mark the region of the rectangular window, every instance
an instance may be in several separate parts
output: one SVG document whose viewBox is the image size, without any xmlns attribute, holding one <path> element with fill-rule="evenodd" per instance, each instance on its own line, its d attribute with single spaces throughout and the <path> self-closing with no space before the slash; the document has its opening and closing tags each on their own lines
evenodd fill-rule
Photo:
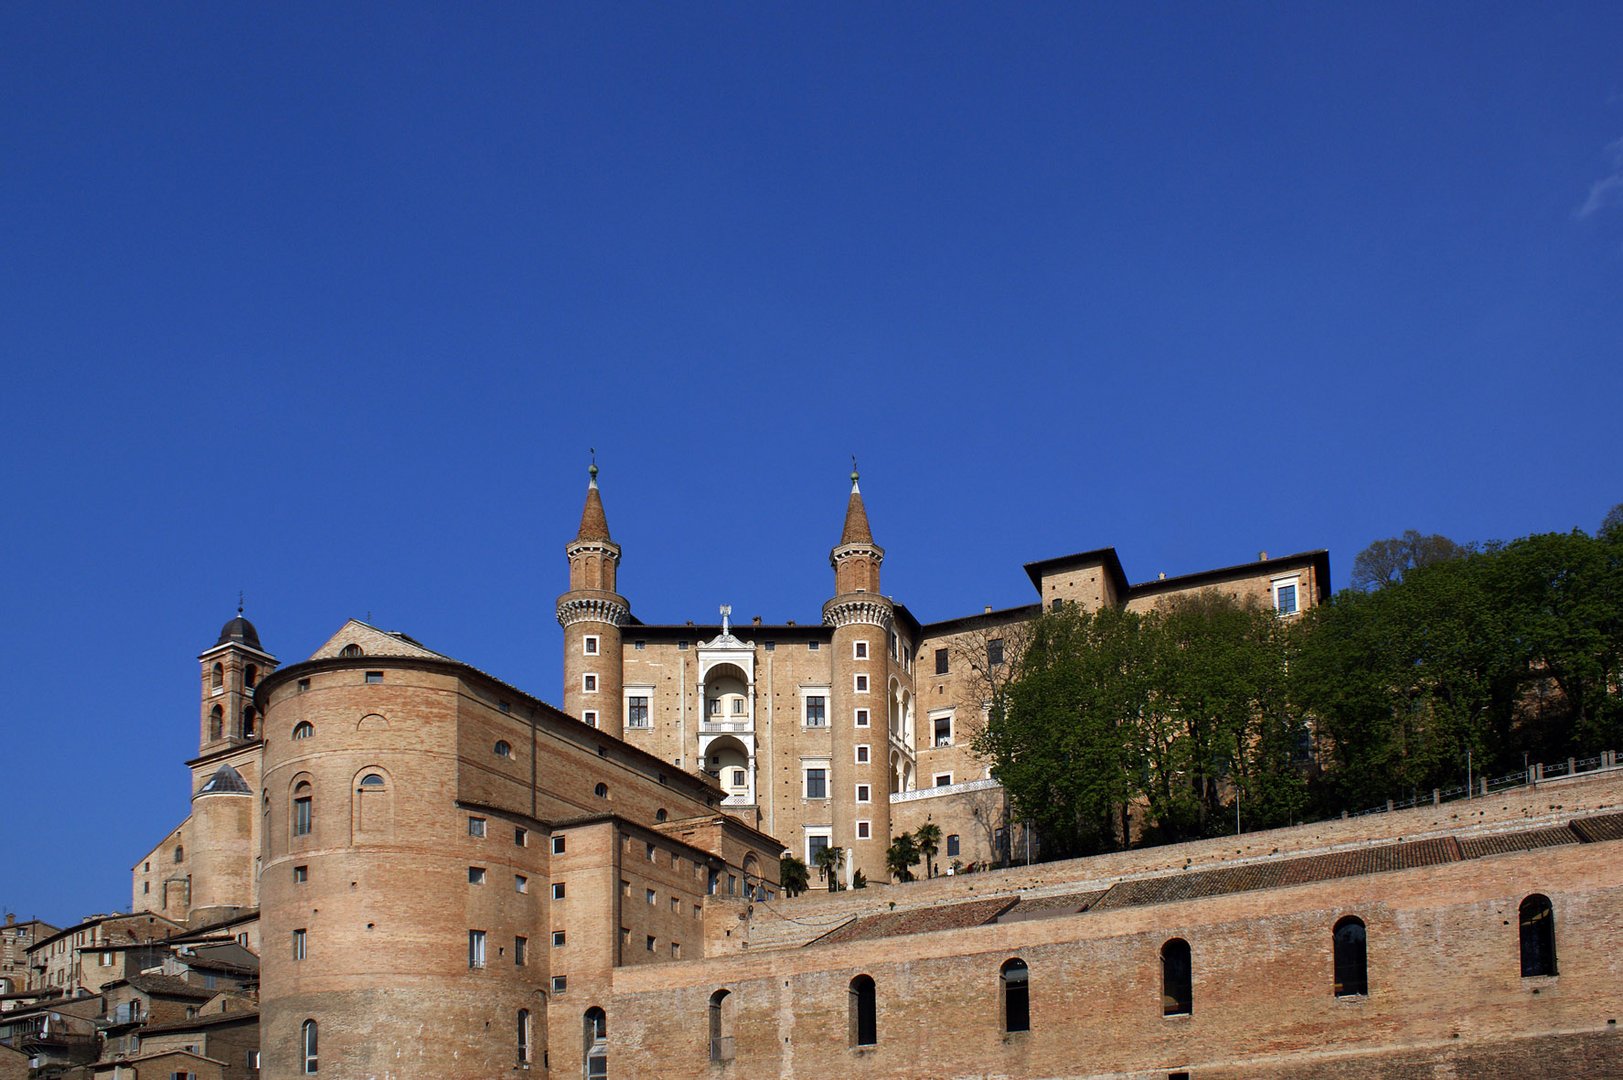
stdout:
<svg viewBox="0 0 1623 1080">
<path fill-rule="evenodd" d="M 854 659 L 863 660 L 868 659 L 868 642 L 860 640 L 853 643 L 853 653 Z"/>
<path fill-rule="evenodd" d="M 294 799 L 293 836 L 305 836 L 310 834 L 312 830 L 312 798 L 307 795 Z"/>
<path fill-rule="evenodd" d="M 564 947 L 566 943 L 566 931 L 552 931 L 552 946 L 556 948 Z"/>
<path fill-rule="evenodd" d="M 743 698 L 739 697 L 735 697 L 731 699 L 731 713 L 734 715 L 742 715 L 745 711 L 745 702 Z"/>
<path fill-rule="evenodd" d="M 1056 598 L 1051 601 L 1050 610 L 1056 612 L 1061 611 L 1064 602 L 1061 598 Z"/>
<path fill-rule="evenodd" d="M 870 725 L 870 711 L 867 709 L 855 709 L 855 726 L 859 728 L 868 728 Z"/>
<path fill-rule="evenodd" d="M 946 838 L 946 854 L 950 857 L 955 857 L 959 855 L 961 846 L 960 841 L 960 836 L 957 834 L 949 834 Z"/>
<path fill-rule="evenodd" d="M 1299 577 L 1276 579 L 1272 584 L 1274 605 L 1277 614 L 1281 616 L 1295 615 L 1298 611 L 1298 591 Z"/>
<path fill-rule="evenodd" d="M 514 834 L 514 844 L 521 847 L 527 846 L 527 830 L 523 827 L 515 827 Z"/>
<path fill-rule="evenodd" d="M 870 748 L 869 744 L 858 744 L 855 748 L 855 762 L 858 764 L 866 764 L 870 762 Z"/>
<path fill-rule="evenodd" d="M 951 786 L 953 782 L 952 773 L 944 773 L 942 774 L 936 774 L 934 778 L 934 786 L 939 787 Z"/>
<path fill-rule="evenodd" d="M 689 642 L 686 640 L 680 640 L 678 643 L 678 647 L 679 651 L 686 651 L 689 647 Z"/>
<path fill-rule="evenodd" d="M 831 839 L 826 833 L 808 833 L 807 840 L 806 862 L 809 867 L 817 868 L 817 857 L 820 852 L 831 846 Z"/>
<path fill-rule="evenodd" d="M 596 692 L 598 688 L 598 678 L 596 674 L 590 673 L 582 675 L 582 688 L 584 692 Z"/>
<path fill-rule="evenodd" d="M 867 693 L 869 690 L 869 677 L 865 674 L 857 674 L 854 678 L 854 686 L 855 692 L 862 693 Z"/>
<path fill-rule="evenodd" d="M 515 892 L 525 894 L 528 890 L 528 880 L 526 876 L 521 874 L 514 874 Z"/>
<path fill-rule="evenodd" d="M 567 988 L 567 976 L 563 975 L 556 975 L 552 977 L 552 993 L 557 994 L 564 993 Z"/>
<path fill-rule="evenodd" d="M 774 652 L 776 644 L 775 641 L 767 641 L 764 645 L 764 650 L 768 652 Z"/>
<path fill-rule="evenodd" d="M 998 666 L 1004 663 L 1004 643 L 1002 639 L 991 639 L 987 646 L 988 666 Z"/>
<path fill-rule="evenodd" d="M 645 901 L 648 905 L 652 906 L 656 905 L 657 899 L 657 895 L 655 889 L 645 889 Z"/>
<path fill-rule="evenodd" d="M 594 635 L 588 635 L 583 638 L 583 649 L 584 655 L 594 656 L 599 654 L 599 637 Z"/>
<path fill-rule="evenodd" d="M 871 802 L 871 787 L 867 784 L 858 784 L 856 787 L 856 802 L 862 804 Z"/>
<path fill-rule="evenodd" d="M 649 934 L 646 938 L 646 951 L 651 953 L 656 951 L 656 938 Z"/>
<path fill-rule="evenodd" d="M 566 894 L 566 884 L 563 882 L 556 882 L 552 884 L 551 892 L 552 900 L 561 900 L 565 898 Z"/>
<path fill-rule="evenodd" d="M 528 938 L 524 936 L 515 936 L 513 953 L 515 966 L 527 966 Z"/>
<path fill-rule="evenodd" d="M 937 648 L 934 652 L 935 674 L 940 675 L 946 675 L 949 671 L 949 667 L 948 650 L 945 648 Z"/>
<path fill-rule="evenodd" d="M 805 722 L 807 726 L 817 727 L 826 726 L 826 698 L 821 695 L 808 695 L 805 699 Z"/>
<path fill-rule="evenodd" d="M 485 967 L 485 956 L 486 936 L 485 931 L 469 929 L 468 934 L 468 964 L 471 969 Z"/>
<path fill-rule="evenodd" d="M 871 823 L 866 820 L 859 820 L 856 824 L 856 835 L 858 839 L 869 839 L 871 836 Z"/>
<path fill-rule="evenodd" d="M 554 855 L 561 855 L 565 853 L 566 849 L 566 837 L 562 835 L 558 835 L 551 838 L 551 853 Z"/>
<path fill-rule="evenodd" d="M 486 819 L 482 817 L 470 816 L 468 819 L 468 833 L 469 837 L 482 838 L 486 837 Z"/>
<path fill-rule="evenodd" d="M 950 713 L 946 715 L 932 718 L 933 732 L 933 746 L 938 747 L 944 747 L 952 745 L 952 717 Z"/>
<path fill-rule="evenodd" d="M 670 955 L 673 960 L 679 960 L 681 957 L 681 944 L 678 942 L 671 942 L 670 947 Z"/>
<path fill-rule="evenodd" d="M 630 928 L 626 927 L 621 927 L 619 933 L 620 946 L 624 947 L 628 947 L 630 942 L 631 934 Z"/>
<path fill-rule="evenodd" d="M 636 640 L 633 645 L 635 651 L 644 651 L 646 647 L 646 641 L 642 640 Z"/>
<path fill-rule="evenodd" d="M 599 713 L 595 710 L 587 710 L 582 712 L 582 718 L 584 723 L 593 728 L 599 727 Z"/>
<path fill-rule="evenodd" d="M 681 902 L 679 898 L 674 896 L 669 898 L 669 906 L 672 913 L 679 914 L 681 913 Z"/>
<path fill-rule="evenodd" d="M 469 884 L 482 885 L 486 883 L 486 868 L 477 866 L 470 866 L 468 869 L 468 880 Z"/>
<path fill-rule="evenodd" d="M 649 698 L 645 695 L 634 695 L 627 698 L 627 726 L 631 728 L 646 728 L 650 727 L 649 708 Z"/>
<path fill-rule="evenodd" d="M 292 931 L 292 960 L 301 961 L 307 959 L 307 929 L 300 928 Z"/>
<path fill-rule="evenodd" d="M 804 774 L 804 797 L 808 799 L 827 799 L 827 771 L 823 768 L 806 768 Z"/>
<path fill-rule="evenodd" d="M 808 651 L 818 651 L 820 648 L 820 642 L 815 640 L 808 642 Z"/>
<path fill-rule="evenodd" d="M 383 671 L 366 671 L 364 677 L 367 684 L 377 684 L 383 681 Z"/>
<path fill-rule="evenodd" d="M 300 884 L 308 881 L 308 867 L 305 865 L 297 865 L 293 867 L 293 880 L 295 884 Z"/>
<path fill-rule="evenodd" d="M 648 841 L 645 845 L 645 857 L 646 861 L 652 862 L 656 861 L 657 853 L 657 848 L 655 844 Z"/>
</svg>

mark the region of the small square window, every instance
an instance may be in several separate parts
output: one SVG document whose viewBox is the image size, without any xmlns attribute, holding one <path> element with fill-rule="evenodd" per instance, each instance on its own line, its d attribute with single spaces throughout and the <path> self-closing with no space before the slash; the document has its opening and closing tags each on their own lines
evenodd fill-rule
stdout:
<svg viewBox="0 0 1623 1080">
<path fill-rule="evenodd" d="M 764 650 L 767 652 L 774 652 L 776 644 L 775 641 L 768 641 L 764 643 Z"/>
<path fill-rule="evenodd" d="M 820 642 L 815 640 L 808 642 L 808 647 L 809 651 L 818 651 L 820 648 Z"/>
<path fill-rule="evenodd" d="M 870 748 L 869 744 L 858 744 L 855 748 L 855 760 L 857 764 L 866 764 L 870 762 Z"/>
<path fill-rule="evenodd" d="M 477 866 L 470 866 L 468 869 L 468 883 L 473 884 L 482 885 L 486 883 L 486 868 Z"/>
<path fill-rule="evenodd" d="M 591 673 L 583 674 L 582 681 L 582 688 L 584 692 L 592 693 L 597 691 L 598 687 L 598 678 L 596 674 Z"/>
<path fill-rule="evenodd" d="M 295 884 L 301 884 L 308 881 L 308 867 L 305 865 L 295 865 L 293 868 L 293 880 Z"/>
<path fill-rule="evenodd" d="M 566 837 L 561 835 L 551 837 L 551 853 L 554 855 L 561 855 L 565 853 L 566 849 Z"/>
<path fill-rule="evenodd" d="M 867 784 L 858 784 L 856 787 L 856 802 L 861 803 L 871 803 L 871 786 Z"/>
<path fill-rule="evenodd" d="M 859 728 L 866 728 L 870 727 L 870 711 L 867 709 L 857 709 L 855 712 L 855 726 Z"/>
<path fill-rule="evenodd" d="M 563 975 L 556 975 L 552 977 L 552 993 L 557 994 L 566 992 L 567 986 L 567 976 Z"/>
<path fill-rule="evenodd" d="M 552 946 L 556 948 L 565 946 L 566 942 L 566 931 L 559 930 L 552 932 Z"/>
<path fill-rule="evenodd" d="M 951 786 L 953 782 L 952 773 L 945 773 L 934 775 L 934 786 L 939 787 Z"/>
<path fill-rule="evenodd" d="M 593 728 L 599 727 L 599 713 L 595 710 L 587 710 L 582 712 L 582 719 L 584 723 Z"/>
<path fill-rule="evenodd" d="M 686 651 L 689 647 L 689 642 L 686 640 L 680 640 L 678 643 L 678 647 L 679 651 Z"/>
<path fill-rule="evenodd" d="M 527 846 L 527 839 L 528 831 L 523 827 L 515 827 L 514 834 L 514 844 L 521 847 Z"/>
<path fill-rule="evenodd" d="M 633 647 L 635 651 L 645 651 L 646 646 L 646 642 L 642 640 L 638 640 L 633 643 Z"/>
<path fill-rule="evenodd" d="M 858 839 L 869 839 L 871 836 L 871 822 L 864 820 L 856 822 L 856 835 Z"/>
<path fill-rule="evenodd" d="M 486 836 L 486 819 L 482 817 L 476 817 L 470 816 L 468 820 L 468 833 L 470 837 L 483 838 Z"/>
<path fill-rule="evenodd" d="M 868 641 L 860 640 L 853 643 L 853 655 L 855 659 L 863 660 L 868 658 Z"/>
<path fill-rule="evenodd" d="M 521 874 L 515 874 L 514 877 L 515 888 L 516 892 L 523 894 L 528 892 L 528 880 L 526 876 Z"/>
<path fill-rule="evenodd" d="M 563 882 L 557 882 L 552 884 L 551 893 L 552 899 L 557 900 L 561 900 L 565 898 L 566 894 L 566 884 Z"/>
<path fill-rule="evenodd" d="M 854 679 L 855 687 L 855 692 L 861 693 L 865 693 L 869 691 L 869 677 L 865 674 L 857 674 Z"/>
<path fill-rule="evenodd" d="M 589 635 L 584 637 L 583 642 L 583 649 L 584 655 L 594 656 L 599 654 L 599 637 L 594 635 Z"/>
<path fill-rule="evenodd" d="M 383 671 L 367 671 L 365 674 L 365 682 L 371 684 L 377 684 L 383 682 Z"/>
</svg>

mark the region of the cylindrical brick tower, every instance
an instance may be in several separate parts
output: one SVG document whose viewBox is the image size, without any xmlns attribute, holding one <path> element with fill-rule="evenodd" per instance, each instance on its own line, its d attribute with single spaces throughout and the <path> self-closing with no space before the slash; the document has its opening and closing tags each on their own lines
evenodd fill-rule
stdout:
<svg viewBox="0 0 1623 1080">
<path fill-rule="evenodd" d="M 615 589 L 621 550 L 611 539 L 596 479 L 598 470 L 594 462 L 589 469 L 590 480 L 578 534 L 566 547 L 571 589 L 558 598 L 557 618 L 564 631 L 563 711 L 619 738 L 623 738 L 623 659 L 620 628 L 629 620 L 629 604 Z"/>
<path fill-rule="evenodd" d="M 873 541 L 858 483 L 858 473 L 853 469 L 847 512 L 840 542 L 831 552 L 837 594 L 823 606 L 823 621 L 834 628 L 830 698 L 832 843 L 847 850 L 846 881 L 860 868 L 870 880 L 886 881 L 885 854 L 889 844 L 889 747 L 886 728 L 887 672 L 886 657 L 894 613 L 892 602 L 880 594 L 880 566 L 885 553 Z M 866 762 L 856 761 L 856 747 L 861 743 L 869 746 Z M 868 801 L 858 801 L 858 785 L 866 785 Z M 858 710 L 866 710 L 867 726 L 858 727 Z"/>
<path fill-rule="evenodd" d="M 254 896 L 254 876 L 259 839 L 255 831 L 254 792 L 241 774 L 230 763 L 221 763 L 193 796 L 191 816 L 187 831 L 191 883 L 189 921 L 198 926 L 251 906 Z"/>
<path fill-rule="evenodd" d="M 519 1055 L 516 1030 L 525 1015 L 534 1018 L 533 1073 L 543 1077 L 546 965 L 544 897 L 514 886 L 518 874 L 545 890 L 545 845 L 516 843 L 513 827 L 496 812 L 459 810 L 457 802 L 473 745 L 482 761 L 490 743 L 478 721 L 465 715 L 474 693 L 449 663 L 368 653 L 315 659 L 284 669 L 265 683 L 259 699 L 265 715 L 261 917 L 261 1076 L 274 1080 L 312 1073 L 343 1080 L 382 1077 L 410 1080 L 513 1076 Z"/>
</svg>

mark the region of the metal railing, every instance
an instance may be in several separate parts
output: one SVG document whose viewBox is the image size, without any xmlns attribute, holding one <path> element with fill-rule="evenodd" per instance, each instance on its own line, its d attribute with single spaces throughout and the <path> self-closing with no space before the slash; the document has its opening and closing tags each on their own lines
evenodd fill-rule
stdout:
<svg viewBox="0 0 1623 1080">
<path fill-rule="evenodd" d="M 1388 800 L 1385 804 L 1354 812 L 1343 813 L 1344 817 L 1357 817 L 1490 795 L 1515 788 L 1532 786 L 1551 780 L 1619 768 L 1618 752 L 1609 750 L 1597 756 L 1584 758 L 1570 758 L 1547 764 L 1535 763 L 1524 770 L 1493 777 L 1474 778 L 1469 788 L 1464 785 L 1422 793 L 1418 792 L 1406 800 Z"/>
</svg>

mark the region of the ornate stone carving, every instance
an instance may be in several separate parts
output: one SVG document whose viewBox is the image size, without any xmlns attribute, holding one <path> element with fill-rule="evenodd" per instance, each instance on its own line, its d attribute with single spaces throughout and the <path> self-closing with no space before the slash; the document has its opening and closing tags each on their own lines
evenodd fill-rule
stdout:
<svg viewBox="0 0 1623 1080">
<path fill-rule="evenodd" d="M 561 626 L 566 627 L 576 623 L 587 622 L 605 623 L 616 626 L 625 626 L 629 618 L 629 608 L 624 603 L 604 597 L 573 597 L 559 600 L 557 607 L 557 619 Z"/>
<path fill-rule="evenodd" d="M 823 609 L 823 623 L 835 627 L 859 624 L 875 625 L 889 632 L 894 620 L 893 604 L 888 600 L 878 596 L 847 596 L 837 598 L 826 603 Z"/>
</svg>

